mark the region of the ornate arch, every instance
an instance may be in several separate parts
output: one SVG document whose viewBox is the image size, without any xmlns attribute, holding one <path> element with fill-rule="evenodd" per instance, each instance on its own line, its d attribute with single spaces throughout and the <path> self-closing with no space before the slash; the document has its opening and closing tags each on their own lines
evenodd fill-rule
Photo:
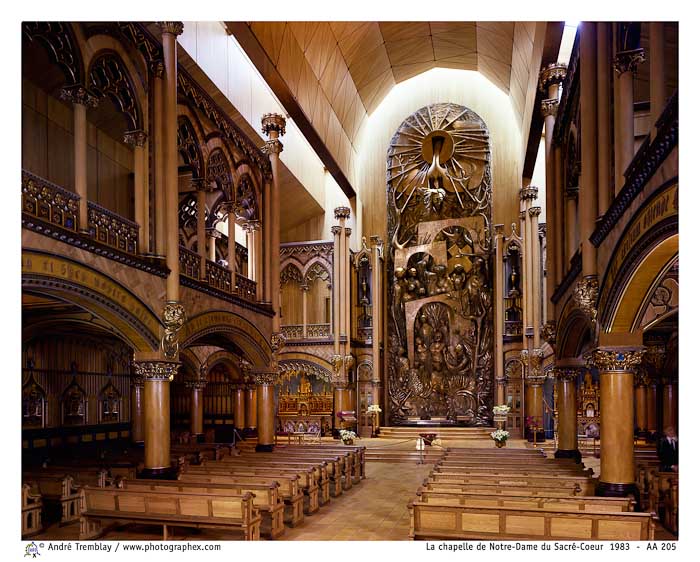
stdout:
<svg viewBox="0 0 700 562">
<path fill-rule="evenodd" d="M 216 366 L 220 364 L 224 364 L 228 366 L 234 374 L 239 374 L 242 378 L 241 359 L 229 351 L 225 350 L 218 350 L 207 357 L 206 362 L 207 368 L 207 372 L 211 371 Z"/>
<path fill-rule="evenodd" d="M 235 213 L 238 218 L 242 220 L 258 220 L 260 215 L 259 210 L 259 189 L 257 188 L 252 175 L 246 172 L 241 175 L 235 186 L 234 198 L 235 202 Z"/>
<path fill-rule="evenodd" d="M 126 131 L 131 131 L 144 129 L 142 111 L 130 75 L 118 53 L 109 50 L 100 52 L 91 60 L 88 72 L 88 86 L 91 92 L 98 98 L 109 98 L 119 112 L 123 114 L 127 122 Z"/>
<path fill-rule="evenodd" d="M 233 184 L 231 170 L 229 163 L 224 152 L 221 148 L 215 148 L 209 152 L 206 169 L 206 182 L 213 188 L 222 192 L 228 201 L 231 201 L 233 196 Z"/>
<path fill-rule="evenodd" d="M 198 137 L 190 119 L 184 115 L 179 115 L 177 121 L 177 138 L 178 150 L 186 165 L 190 167 L 193 178 L 200 179 L 204 179 L 204 174 L 205 170 L 201 147 Z"/>
<path fill-rule="evenodd" d="M 62 22 L 23 22 L 22 27 L 23 35 L 31 42 L 37 41 L 47 50 L 52 61 L 60 67 L 66 79 L 66 85 L 70 86 L 78 84 L 84 84 L 84 73 L 81 52 L 70 24 Z"/>
<path fill-rule="evenodd" d="M 304 277 L 300 268 L 294 262 L 288 261 L 282 270 L 280 276 L 280 285 L 284 285 L 290 282 L 296 281 L 300 284 L 304 284 Z"/>
<path fill-rule="evenodd" d="M 293 358 L 287 358 L 281 359 L 278 363 L 279 369 L 281 373 L 302 373 L 313 376 L 331 384 L 333 377 L 331 369 L 319 363 L 314 356 L 314 360 Z"/>
<path fill-rule="evenodd" d="M 592 342 L 594 338 L 593 327 L 589 318 L 581 309 L 576 306 L 573 298 L 570 298 L 564 307 L 558 323 L 559 329 L 557 335 L 557 341 L 555 346 L 557 359 L 580 357 L 585 349 L 586 343 Z"/>
<path fill-rule="evenodd" d="M 309 283 L 317 278 L 320 278 L 331 282 L 332 278 L 332 265 L 325 259 L 321 256 L 316 256 L 309 261 L 304 267 L 302 272 L 304 281 L 304 283 Z"/>
</svg>

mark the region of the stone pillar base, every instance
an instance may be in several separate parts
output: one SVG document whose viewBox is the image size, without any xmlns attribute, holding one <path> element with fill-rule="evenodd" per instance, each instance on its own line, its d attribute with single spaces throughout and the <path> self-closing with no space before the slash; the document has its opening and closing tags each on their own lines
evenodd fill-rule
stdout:
<svg viewBox="0 0 700 562">
<path fill-rule="evenodd" d="M 595 493 L 596 496 L 609 497 L 627 497 L 631 495 L 634 496 L 636 504 L 635 507 L 635 511 L 640 511 L 640 495 L 639 490 L 635 483 L 622 484 L 620 483 L 611 483 L 599 482 L 596 486 Z"/>
<path fill-rule="evenodd" d="M 273 452 L 274 448 L 274 445 L 270 444 L 257 444 L 255 448 L 256 452 Z"/>
<path fill-rule="evenodd" d="M 138 474 L 138 478 L 144 479 L 177 480 L 177 470 L 172 467 L 167 467 L 163 468 L 151 469 L 145 468 Z"/>
<path fill-rule="evenodd" d="M 576 462 L 580 464 L 582 461 L 582 455 L 578 449 L 574 450 L 569 450 L 557 449 L 554 455 L 554 458 L 572 458 L 576 460 Z"/>
</svg>

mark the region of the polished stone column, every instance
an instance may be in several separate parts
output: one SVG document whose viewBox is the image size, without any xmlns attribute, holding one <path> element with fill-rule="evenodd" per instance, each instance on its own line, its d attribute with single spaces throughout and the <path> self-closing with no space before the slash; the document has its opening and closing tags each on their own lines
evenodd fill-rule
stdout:
<svg viewBox="0 0 700 562">
<path fill-rule="evenodd" d="M 78 226 L 80 231 L 85 232 L 89 231 L 88 210 L 88 193 L 87 178 L 88 174 L 87 161 L 87 107 L 96 108 L 99 100 L 91 94 L 81 84 L 61 89 L 60 99 L 71 102 L 73 106 L 74 167 L 74 189 L 79 198 L 79 216 Z"/>
<path fill-rule="evenodd" d="M 495 266 L 494 270 L 495 286 L 495 293 L 494 297 L 495 309 L 494 334 L 494 366 L 495 378 L 497 382 L 496 387 L 495 405 L 501 405 L 505 404 L 505 390 L 497 381 L 504 381 L 503 341 L 504 323 L 505 319 L 504 302 L 505 291 L 504 286 L 504 268 L 503 263 L 504 247 L 504 229 L 502 224 L 494 225 Z"/>
<path fill-rule="evenodd" d="M 650 438 L 652 437 L 659 431 L 658 424 L 658 416 L 657 418 L 658 407 L 657 386 L 656 381 L 650 380 L 646 393 L 647 405 L 646 409 L 647 417 L 647 426 Z"/>
<path fill-rule="evenodd" d="M 302 294 L 302 337 L 305 339 L 307 336 L 307 325 L 308 321 L 307 306 L 307 296 L 310 288 L 308 284 L 302 284 L 300 287 Z"/>
<path fill-rule="evenodd" d="M 164 87 L 163 80 L 165 69 L 163 61 L 158 61 L 150 65 L 153 79 L 153 125 L 154 179 L 155 248 L 155 253 L 159 256 L 166 256 L 166 243 L 165 189 L 164 168 L 165 162 L 163 137 L 164 133 L 164 116 L 163 111 L 164 95 L 163 91 Z"/>
<path fill-rule="evenodd" d="M 134 162 L 134 221 L 138 225 L 139 231 L 139 238 L 138 249 L 140 253 L 145 254 L 149 252 L 149 199 L 147 134 L 142 130 L 127 131 L 123 136 L 124 143 L 132 147 Z"/>
<path fill-rule="evenodd" d="M 383 319 L 382 307 L 383 293 L 382 285 L 383 271 L 383 240 L 378 236 L 371 236 L 370 241 L 372 248 L 372 277 L 371 281 L 372 313 L 372 361 L 373 365 L 372 376 L 372 404 L 380 404 L 381 400 L 380 394 L 381 376 L 381 350 Z"/>
<path fill-rule="evenodd" d="M 677 382 L 671 378 L 667 378 L 663 380 L 662 395 L 662 424 L 661 431 L 664 432 L 669 427 L 673 427 L 677 432 L 678 426 L 678 393 Z"/>
<path fill-rule="evenodd" d="M 620 347 L 599 347 L 592 352 L 592 363 L 598 368 L 600 377 L 600 402 L 601 424 L 600 453 L 601 466 L 599 483 L 596 489 L 596 495 L 605 496 L 626 496 L 633 493 L 638 500 L 639 493 L 635 483 L 636 479 L 634 459 L 634 432 L 633 395 L 634 373 L 642 358 L 645 348 L 637 347 L 632 348 Z"/>
<path fill-rule="evenodd" d="M 278 137 L 285 135 L 285 128 L 286 120 L 282 115 L 271 113 L 262 116 L 262 131 L 269 137 L 266 146 L 272 169 L 273 179 L 270 198 L 270 224 L 264 227 L 270 229 L 270 252 L 269 261 L 265 264 L 270 268 L 271 298 L 272 308 L 274 312 L 272 331 L 276 333 L 280 331 L 280 259 L 279 255 L 280 249 L 280 187 L 279 156 L 284 147 Z"/>
<path fill-rule="evenodd" d="M 614 67 L 618 77 L 615 84 L 618 90 L 615 101 L 616 128 L 614 133 L 615 139 L 615 152 L 620 155 L 616 160 L 616 179 L 615 194 L 617 195 L 625 183 L 624 173 L 632 161 L 634 154 L 634 98 L 633 83 L 637 65 L 645 60 L 645 54 L 642 48 L 616 52 L 614 60 Z"/>
<path fill-rule="evenodd" d="M 246 388 L 246 398 L 245 409 L 246 427 L 249 429 L 255 429 L 257 426 L 257 421 L 258 417 L 257 412 L 257 392 L 255 384 L 249 384 Z"/>
<path fill-rule="evenodd" d="M 577 218 L 577 208 L 578 188 L 566 188 L 566 216 L 565 227 L 566 245 L 567 251 L 565 256 L 564 269 L 564 276 L 570 268 L 570 263 L 578 248 L 578 242 L 577 235 L 578 231 Z"/>
<path fill-rule="evenodd" d="M 145 457 L 143 474 L 147 477 L 164 477 L 170 473 L 170 383 L 173 379 L 180 365 L 178 361 L 163 361 L 159 360 L 143 361 L 137 357 L 134 363 L 137 375 L 144 380 L 144 435 Z"/>
<path fill-rule="evenodd" d="M 531 234 L 530 245 L 532 280 L 531 286 L 532 312 L 532 325 L 534 329 L 533 338 L 533 346 L 539 349 L 541 342 L 542 312 L 542 288 L 543 273 L 541 261 L 541 249 L 539 237 L 539 225 L 538 218 L 541 212 L 541 207 L 531 207 L 528 211 L 531 224 L 530 229 Z"/>
<path fill-rule="evenodd" d="M 197 180 L 193 182 L 197 192 L 197 252 L 200 258 L 200 279 L 206 279 L 206 261 L 207 257 L 206 240 L 206 199 L 208 191 L 205 182 L 200 180 Z"/>
<path fill-rule="evenodd" d="M 187 381 L 185 386 L 191 390 L 190 415 L 190 433 L 195 436 L 199 442 L 203 442 L 204 430 L 204 407 L 203 392 L 206 385 L 206 380 L 198 380 L 194 381 Z"/>
<path fill-rule="evenodd" d="M 274 372 L 258 372 L 253 375 L 256 386 L 257 410 L 257 422 L 258 436 L 256 448 L 256 452 L 272 452 L 275 442 L 275 421 L 274 398 L 274 385 L 277 379 L 277 374 Z"/>
<path fill-rule="evenodd" d="M 237 265 L 236 262 L 236 247 L 235 228 L 236 220 L 234 210 L 234 206 L 232 202 L 230 202 L 225 205 L 224 209 L 227 214 L 227 223 L 228 249 L 227 256 L 228 266 L 232 276 L 232 287 L 235 287 L 236 280 L 235 278 Z"/>
<path fill-rule="evenodd" d="M 131 432 L 131 439 L 134 444 L 144 444 L 144 382 L 142 378 L 138 376 L 132 376 L 131 381 L 131 419 L 132 423 Z"/>
<path fill-rule="evenodd" d="M 333 262 L 333 291 L 332 295 L 333 305 L 333 319 L 334 353 L 340 355 L 340 334 L 341 330 L 340 315 L 340 265 L 341 261 L 340 256 L 340 240 L 341 226 L 334 226 L 331 228 L 334 239 Z"/>
<path fill-rule="evenodd" d="M 597 76 L 596 61 L 596 23 L 582 22 L 580 29 L 581 44 L 580 51 L 580 77 L 581 165 L 579 200 L 578 206 L 580 239 L 582 254 L 582 273 L 584 277 L 597 275 L 596 248 L 589 239 L 595 229 L 595 223 L 598 212 L 598 152 L 597 145 L 598 135 L 597 126 L 598 120 L 596 80 Z"/>
<path fill-rule="evenodd" d="M 653 125 L 659 118 L 666 104 L 666 71 L 664 29 L 664 22 L 649 22 L 650 46 L 650 87 L 651 109 L 651 133 L 653 136 L 656 131 Z"/>
<path fill-rule="evenodd" d="M 177 44 L 176 37 L 183 32 L 183 22 L 159 22 L 162 35 L 163 51 L 165 72 L 164 77 L 164 101 L 163 105 L 164 125 L 164 174 L 166 229 L 166 265 L 170 271 L 166 283 L 167 301 L 179 301 L 179 201 L 178 178 L 177 125 Z"/>
<path fill-rule="evenodd" d="M 235 428 L 241 431 L 246 428 L 246 411 L 245 407 L 246 401 L 246 395 L 245 386 L 239 384 L 234 387 L 234 424 Z"/>
<path fill-rule="evenodd" d="M 612 25 L 607 22 L 598 22 L 596 26 L 597 44 L 597 145 L 598 167 L 598 203 L 597 216 L 602 217 L 607 211 L 612 201 L 614 189 L 613 184 L 611 158 L 613 152 L 611 141 L 611 125 L 610 112 L 612 103 L 611 96 L 611 72 L 612 52 L 611 48 L 612 32 Z"/>
<path fill-rule="evenodd" d="M 554 372 L 557 381 L 558 411 L 558 448 L 555 454 L 555 458 L 573 458 L 581 463 L 581 454 L 578 448 L 577 411 L 576 384 L 579 372 L 577 368 L 556 367 Z"/>
<path fill-rule="evenodd" d="M 566 205 L 563 175 L 563 169 L 564 165 L 561 145 L 554 148 L 555 196 L 556 201 L 555 212 L 555 224 L 554 231 L 558 239 L 555 249 L 557 253 L 556 266 L 556 287 L 561 283 L 568 268 L 567 263 L 566 254 L 568 250 L 565 223 L 565 209 Z"/>
<path fill-rule="evenodd" d="M 639 372 L 635 376 L 634 404 L 635 408 L 635 425 L 638 437 L 646 437 L 648 428 L 647 403 L 647 391 L 646 378 L 643 373 Z"/>
<path fill-rule="evenodd" d="M 215 228 L 208 228 L 206 232 L 207 236 L 208 259 L 216 264 L 216 240 L 221 237 L 221 233 Z"/>
</svg>

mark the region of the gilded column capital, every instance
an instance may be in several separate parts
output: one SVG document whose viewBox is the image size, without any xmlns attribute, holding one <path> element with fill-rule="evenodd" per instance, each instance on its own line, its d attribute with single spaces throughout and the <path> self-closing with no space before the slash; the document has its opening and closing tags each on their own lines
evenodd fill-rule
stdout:
<svg viewBox="0 0 700 562">
<path fill-rule="evenodd" d="M 262 132 L 266 135 L 270 136 L 273 132 L 279 135 L 284 135 L 286 131 L 286 120 L 284 116 L 276 113 L 268 113 L 263 115 L 261 119 L 262 127 Z"/>
<path fill-rule="evenodd" d="M 341 231 L 341 227 L 336 225 L 331 227 L 331 231 L 334 236 L 337 235 L 339 235 Z"/>
<path fill-rule="evenodd" d="M 76 85 L 68 86 L 61 89 L 59 93 L 59 98 L 62 100 L 92 108 L 97 107 L 99 102 L 98 98 L 92 94 L 83 86 L 77 83 Z"/>
<path fill-rule="evenodd" d="M 521 359 L 526 368 L 525 373 L 526 384 L 533 386 L 536 386 L 543 383 L 546 377 L 542 371 L 542 365 L 544 357 L 544 351 L 538 347 L 531 350 L 521 350 Z"/>
<path fill-rule="evenodd" d="M 207 236 L 212 238 L 219 239 L 222 237 L 222 233 L 217 229 L 214 227 L 207 227 L 205 230 Z"/>
<path fill-rule="evenodd" d="M 334 215 L 337 221 L 338 220 L 343 219 L 347 219 L 349 218 L 351 214 L 351 210 L 349 207 L 345 206 L 339 206 L 334 209 Z"/>
<path fill-rule="evenodd" d="M 599 283 L 596 276 L 587 276 L 578 281 L 574 289 L 573 296 L 574 301 L 578 308 L 584 312 L 591 322 L 595 322 L 597 315 L 597 311 L 596 307 L 599 291 Z"/>
<path fill-rule="evenodd" d="M 278 382 L 279 376 L 277 372 L 269 370 L 261 370 L 259 371 L 252 371 L 251 376 L 252 380 L 256 386 L 267 386 L 276 384 Z"/>
<path fill-rule="evenodd" d="M 184 24 L 180 21 L 172 21 L 168 22 L 155 22 L 158 26 L 163 34 L 168 33 L 177 36 L 183 33 L 184 29 Z"/>
<path fill-rule="evenodd" d="M 146 142 L 148 135 L 145 131 L 141 130 L 132 130 L 124 133 L 123 138 L 123 142 L 128 145 L 134 147 L 143 147 Z"/>
<path fill-rule="evenodd" d="M 154 60 L 149 63 L 149 69 L 154 78 L 162 79 L 164 77 L 165 69 L 163 60 Z"/>
<path fill-rule="evenodd" d="M 646 61 L 645 52 L 643 48 L 639 48 L 625 51 L 620 51 L 615 55 L 613 63 L 614 68 L 619 77 L 626 72 L 630 71 L 635 73 L 638 65 Z"/>
<path fill-rule="evenodd" d="M 632 372 L 642 361 L 645 351 L 645 347 L 600 347 L 593 350 L 588 358 L 589 362 L 601 371 Z"/>
<path fill-rule="evenodd" d="M 138 376 L 145 382 L 171 382 L 174 378 L 181 363 L 177 361 L 162 361 L 157 360 L 153 361 L 134 361 L 134 367 Z"/>
<path fill-rule="evenodd" d="M 553 376 L 558 380 L 569 382 L 574 382 L 578 379 L 579 373 L 579 369 L 571 367 L 554 367 L 552 371 L 553 371 Z"/>
<path fill-rule="evenodd" d="M 536 217 L 540 215 L 542 210 L 541 207 L 537 206 L 536 207 L 532 207 L 528 209 L 528 214 L 529 212 L 530 217 Z"/>
<path fill-rule="evenodd" d="M 538 86 L 540 91 L 546 94 L 550 85 L 560 84 L 565 80 L 567 72 L 567 65 L 560 62 L 552 63 L 543 68 L 540 72 Z"/>
<path fill-rule="evenodd" d="M 261 229 L 260 221 L 256 220 L 248 220 L 243 222 L 241 226 L 246 233 L 252 233 Z"/>
<path fill-rule="evenodd" d="M 162 320 L 164 327 L 164 334 L 161 340 L 161 348 L 166 358 L 171 359 L 176 357 L 179 350 L 178 333 L 184 324 L 186 318 L 184 305 L 176 301 L 167 301 L 164 308 Z"/>
<path fill-rule="evenodd" d="M 559 104 L 559 100 L 555 98 L 548 99 L 542 100 L 540 108 L 542 116 L 545 118 L 549 116 L 553 116 L 556 117 L 558 110 Z"/>
<path fill-rule="evenodd" d="M 286 338 L 282 332 L 276 332 L 271 335 L 270 345 L 273 354 L 277 354 L 284 346 L 286 342 Z"/>
<path fill-rule="evenodd" d="M 519 192 L 521 200 L 536 200 L 538 193 L 538 187 L 530 185 L 526 187 L 521 188 Z"/>
<path fill-rule="evenodd" d="M 545 340 L 548 343 L 553 346 L 556 341 L 556 321 L 550 320 L 543 325 L 541 329 L 541 338 Z"/>
<path fill-rule="evenodd" d="M 272 139 L 268 139 L 265 143 L 264 147 L 264 151 L 268 154 L 280 154 L 283 150 L 283 143 L 279 139 L 276 138 Z"/>
</svg>

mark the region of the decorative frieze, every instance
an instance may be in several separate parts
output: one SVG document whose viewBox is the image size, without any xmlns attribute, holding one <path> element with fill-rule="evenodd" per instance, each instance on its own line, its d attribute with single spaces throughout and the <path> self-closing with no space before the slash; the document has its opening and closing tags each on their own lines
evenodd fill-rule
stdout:
<svg viewBox="0 0 700 562">
<path fill-rule="evenodd" d="M 262 124 L 262 132 L 266 135 L 270 135 L 271 132 L 275 132 L 279 135 L 284 135 L 285 133 L 286 120 L 284 116 L 276 113 L 268 113 L 263 115 L 261 120 Z"/>
<path fill-rule="evenodd" d="M 639 64 L 643 63 L 646 59 L 644 48 L 642 48 L 623 51 L 619 51 L 614 58 L 613 65 L 615 70 L 618 75 L 621 75 L 629 71 L 635 73 Z"/>
<path fill-rule="evenodd" d="M 71 102 L 71 103 L 83 105 L 90 108 L 94 108 L 98 106 L 99 102 L 98 98 L 92 94 L 83 86 L 77 83 L 76 85 L 68 86 L 61 89 L 59 93 L 59 98 L 62 100 Z"/>
<path fill-rule="evenodd" d="M 560 84 L 565 80 L 567 73 L 567 65 L 563 63 L 557 62 L 548 65 L 541 70 L 538 83 L 539 89 L 542 93 L 546 94 L 550 86 L 556 84 Z"/>
<path fill-rule="evenodd" d="M 617 371 L 630 372 L 634 370 L 642 361 L 645 351 L 644 347 L 625 348 L 621 347 L 601 347 L 592 351 L 587 360 L 601 371 Z"/>
<path fill-rule="evenodd" d="M 181 363 L 176 361 L 134 361 L 134 366 L 137 376 L 141 378 L 144 382 L 172 382 Z"/>
</svg>

